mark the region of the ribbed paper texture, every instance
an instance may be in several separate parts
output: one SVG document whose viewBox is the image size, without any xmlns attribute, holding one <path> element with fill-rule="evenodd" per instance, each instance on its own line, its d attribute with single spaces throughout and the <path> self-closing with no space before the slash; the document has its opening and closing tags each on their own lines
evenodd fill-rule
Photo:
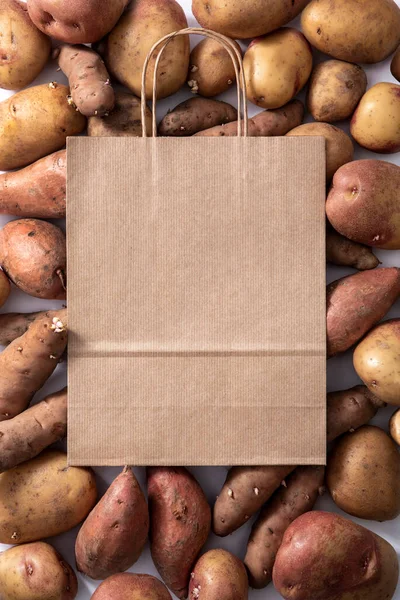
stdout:
<svg viewBox="0 0 400 600">
<path fill-rule="evenodd" d="M 323 138 L 225 138 L 210 139 L 72 138 L 68 140 L 68 303 L 70 328 L 69 349 L 69 460 L 71 465 L 186 465 L 321 464 L 325 462 L 325 360 L 325 150 Z"/>
</svg>

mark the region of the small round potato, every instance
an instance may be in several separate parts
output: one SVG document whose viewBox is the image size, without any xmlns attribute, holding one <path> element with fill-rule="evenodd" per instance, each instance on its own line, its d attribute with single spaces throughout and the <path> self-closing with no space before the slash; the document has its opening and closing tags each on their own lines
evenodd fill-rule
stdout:
<svg viewBox="0 0 400 600">
<path fill-rule="evenodd" d="M 354 154 L 354 146 L 349 136 L 340 129 L 330 124 L 329 123 L 309 123 L 298 126 L 285 135 L 290 136 L 321 136 L 326 138 L 326 172 L 327 182 L 331 180 L 337 170 L 343 165 L 353 160 Z"/>
<path fill-rule="evenodd" d="M 400 409 L 398 409 L 392 416 L 389 423 L 390 432 L 391 436 L 395 442 L 399 445 L 400 445 Z"/>
<path fill-rule="evenodd" d="M 74 600 L 78 590 L 78 584 L 76 576 L 72 568 L 56 550 L 48 544 L 43 542 L 37 542 L 11 548 L 0 554 L 0 596 L 2 600 Z"/>
<path fill-rule="evenodd" d="M 301 21 L 302 29 L 309 42 L 317 49 L 335 58 L 354 63 L 377 63 L 387 58 L 396 48 L 400 42 L 400 7 L 392 0 L 328 0 L 312 0 L 303 11 Z"/>
<path fill-rule="evenodd" d="M 351 133 L 355 140 L 362 146 L 374 152 L 381 153 L 394 153 L 400 151 L 400 85 L 389 83 L 378 83 L 368 90 L 362 98 L 353 116 L 351 123 Z"/>
<path fill-rule="evenodd" d="M 0 270 L 0 307 L 4 305 L 8 298 L 11 290 L 11 288 L 9 280 L 4 271 Z"/>
<path fill-rule="evenodd" d="M 375 327 L 359 344 L 354 351 L 353 360 L 355 369 L 358 375 L 373 394 L 383 401 L 391 405 L 400 406 L 400 383 L 399 372 L 400 350 L 400 319 L 391 319 Z"/>
<path fill-rule="evenodd" d="M 395 77 L 400 83 L 400 46 L 393 57 L 391 64 L 391 72 L 394 78 Z"/>
<path fill-rule="evenodd" d="M 309 111 L 315 120 L 330 123 L 347 119 L 352 115 L 358 103 L 366 90 L 367 84 L 367 78 L 365 72 L 360 66 L 337 60 L 331 60 L 318 64 L 313 70 L 310 81 L 307 102 Z"/>
<path fill-rule="evenodd" d="M 172 600 L 171 596 L 163 583 L 153 576 L 145 574 L 121 573 L 109 577 L 99 585 L 92 597 L 91 600 Z"/>
<path fill-rule="evenodd" d="M 226 550 L 220 549 L 214 549 L 207 552 L 201 556 L 195 565 L 191 577 L 189 589 L 189 599 L 220 600 L 247 600 L 248 596 L 248 579 L 245 567 L 241 560 Z"/>
<path fill-rule="evenodd" d="M 38 76 L 43 69 L 49 57 L 51 49 L 51 40 L 34 26 L 28 14 L 26 4 L 17 0 L 0 0 L 0 41 L 1 45 L 0 58 L 0 87 L 11 90 L 19 90 L 28 85 Z"/>
<path fill-rule="evenodd" d="M 115 103 L 114 108 L 109 115 L 101 117 L 93 116 L 88 119 L 88 135 L 94 137 L 141 137 L 142 133 L 141 114 L 140 99 L 129 93 L 118 91 L 115 95 Z M 151 111 L 147 106 L 146 111 L 146 124 L 147 134 L 150 135 L 151 129 Z"/>
<path fill-rule="evenodd" d="M 246 79 L 247 95 L 250 101 L 259 106 L 270 109 L 278 108 L 289 102 L 305 85 L 312 71 L 312 53 L 308 42 L 298 30 L 291 28 L 283 28 L 266 36 L 253 40 L 244 56 L 244 68 Z"/>
<path fill-rule="evenodd" d="M 188 79 L 188 84 L 193 92 L 205 97 L 212 97 L 221 94 L 233 86 L 236 80 L 235 71 L 231 57 L 221 43 L 211 38 L 206 38 L 199 43 L 191 52 Z M 242 48 L 235 42 L 234 42 L 240 52 Z"/>
<path fill-rule="evenodd" d="M 400 455 L 392 439 L 381 428 L 370 426 L 364 426 L 352 433 L 346 434 L 339 439 L 328 458 L 327 475 L 326 479 L 328 488 L 334 501 L 341 509 L 355 517 L 371 520 L 382 521 L 395 519 L 400 513 Z"/>
</svg>

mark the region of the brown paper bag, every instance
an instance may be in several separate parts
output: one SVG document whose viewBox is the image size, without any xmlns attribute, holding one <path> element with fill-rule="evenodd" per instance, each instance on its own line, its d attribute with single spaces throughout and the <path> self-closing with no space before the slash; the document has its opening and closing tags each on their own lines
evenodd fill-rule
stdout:
<svg viewBox="0 0 400 600">
<path fill-rule="evenodd" d="M 321 464 L 325 462 L 325 222 L 325 147 L 323 138 L 247 138 L 246 98 L 240 99 L 245 108 L 243 123 L 238 122 L 238 138 L 156 138 L 156 126 L 153 122 L 153 138 L 135 138 L 69 138 L 68 143 L 68 300 L 70 331 L 69 356 L 69 461 L 71 465 L 192 465 Z M 244 90 L 241 58 L 236 57 L 238 73 Z"/>
</svg>

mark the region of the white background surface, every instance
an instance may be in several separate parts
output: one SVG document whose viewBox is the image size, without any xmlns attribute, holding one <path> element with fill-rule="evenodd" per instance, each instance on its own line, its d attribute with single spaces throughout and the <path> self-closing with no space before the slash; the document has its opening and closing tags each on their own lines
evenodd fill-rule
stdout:
<svg viewBox="0 0 400 600">
<path fill-rule="evenodd" d="M 351 351 L 344 355 L 328 361 L 328 391 L 348 388 L 360 382 L 352 366 L 352 355 Z M 12 295 L 0 312 L 25 312 L 59 307 L 62 303 L 31 298 L 13 287 Z M 227 467 L 213 468 L 192 468 L 206 493 L 211 506 L 224 481 L 227 471 Z M 210 537 L 205 549 L 220 547 L 228 549 L 243 559 L 253 518 L 249 523 L 227 538 Z M 381 524 L 353 519 L 384 537 L 395 546 L 400 558 L 400 516 L 396 521 Z M 50 541 L 61 552 L 71 565 L 75 566 L 74 559 L 74 545 L 76 534 L 76 529 Z M 66 364 L 61 364 L 42 390 L 35 396 L 35 403 L 51 392 L 61 389 L 66 383 Z M 390 59 L 384 63 L 365 67 L 368 77 L 369 87 L 380 81 L 394 81 L 390 74 Z M 157 112 L 160 119 L 171 108 L 192 95 L 188 88 L 178 94 L 159 103 Z M 144 553 L 131 570 L 135 572 L 149 573 L 158 576 L 152 562 L 147 545 Z M 120 469 L 105 468 L 96 470 L 100 493 L 104 493 L 107 486 L 118 473 Z M 78 600 L 88 600 L 98 584 L 79 574 L 79 587 Z M 48 67 L 33 84 L 37 84 L 52 81 L 66 82 L 62 73 L 56 71 L 56 64 Z M 376 251 L 384 266 L 400 266 L 400 251 Z M 400 153 L 396 155 L 376 155 L 360 148 L 356 145 L 356 158 L 377 158 L 395 162 L 400 165 Z M 249 595 L 250 600 L 264 598 L 273 600 L 280 598 L 271 585 L 263 590 L 251 591 Z M 331 281 L 356 271 L 332 266 L 327 270 L 327 282 Z M 331 499 L 326 495 L 318 501 L 316 508 L 342 513 L 335 506 Z M 380 412 L 373 422 L 386 429 L 393 407 Z M 179 0 L 187 14 L 189 25 L 197 25 L 191 14 L 191 0 Z M 145 488 L 145 476 L 144 469 L 134 469 L 144 490 Z M 400 300 L 387 316 L 392 317 L 400 317 Z M 234 91 L 221 97 L 235 104 Z M 6 98 L 12 93 L 0 89 L 0 101 Z M 328 58 L 315 51 L 315 60 L 319 62 Z M 258 113 L 261 109 L 250 104 L 250 115 Z M 0 215 L 0 227 L 10 219 Z M 400 584 L 399 586 L 394 600 L 400 600 Z M 340 123 L 341 127 L 348 132 L 348 123 Z M 293 25 L 300 27 L 298 18 Z M 197 36 L 192 42 L 197 44 L 199 40 Z M 304 91 L 299 97 L 304 99 Z M 306 121 L 312 120 L 308 115 Z M 400 0 L 395 1 L 400 5 Z"/>
</svg>

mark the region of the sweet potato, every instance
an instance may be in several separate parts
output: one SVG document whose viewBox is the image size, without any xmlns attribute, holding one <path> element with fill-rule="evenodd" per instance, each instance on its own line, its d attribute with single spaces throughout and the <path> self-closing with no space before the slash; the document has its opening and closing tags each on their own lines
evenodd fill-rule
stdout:
<svg viewBox="0 0 400 600">
<path fill-rule="evenodd" d="M 290 472 L 294 470 L 295 466 L 269 466 L 265 467 L 257 466 L 255 467 L 232 467 L 228 473 L 226 480 L 214 506 L 213 517 L 213 531 L 220 536 L 227 536 L 247 522 L 250 517 L 258 511 L 261 507 L 271 496 Z"/>
<path fill-rule="evenodd" d="M 302 123 L 304 115 L 304 107 L 301 101 L 296 99 L 281 108 L 272 110 L 267 110 L 259 113 L 254 117 L 249 119 L 249 136 L 279 136 L 284 135 L 292 129 L 297 127 Z M 237 120 L 228 124 L 214 127 L 195 134 L 196 136 L 225 137 L 237 135 Z"/>
<path fill-rule="evenodd" d="M 372 394 L 366 386 L 359 385 L 350 389 L 327 393 L 327 441 L 330 442 L 346 432 L 352 432 L 370 421 L 376 414 L 380 408 L 387 405 Z"/>
<path fill-rule="evenodd" d="M 11 419 L 26 409 L 36 392 L 40 389 L 56 367 L 66 347 L 67 339 L 67 311 L 63 309 L 57 312 L 57 316 L 52 318 L 48 313 L 41 317 L 37 318 L 24 335 L 13 341 L 0 355 L 0 421 Z"/>
<path fill-rule="evenodd" d="M 11 419 L 0 423 L 0 473 L 8 470 L 23 462 L 32 459 L 50 445 L 64 438 L 67 432 L 67 387 L 60 391 L 47 397 L 43 401 Z"/>
<path fill-rule="evenodd" d="M 37 161 L 31 165 L 15 172 L 10 172 L 0 175 L 0 213 L 24 217 L 30 217 L 48 219 L 65 217 L 66 211 L 66 150 L 61 150 Z"/>
<path fill-rule="evenodd" d="M 209 128 L 231 122 L 237 120 L 237 110 L 225 102 L 206 98 L 194 97 L 181 103 L 164 117 L 159 126 L 159 134 L 162 136 L 190 136 Z"/>
<path fill-rule="evenodd" d="M 197 562 L 192 573 L 190 582 L 189 595 L 190 600 L 247 600 L 248 596 L 248 580 L 245 568 L 241 560 L 229 552 L 223 549 L 214 549 L 203 554 Z"/>
<path fill-rule="evenodd" d="M 92 600 L 172 600 L 172 599 L 167 589 L 161 581 L 151 575 L 131 573 L 120 573 L 107 578 L 96 590 L 91 599 Z"/>
<path fill-rule="evenodd" d="M 71 96 L 72 100 L 79 112 L 88 117 L 94 115 L 103 116 L 113 109 L 115 100 L 114 91 L 110 84 L 110 77 L 103 61 L 99 54 L 86 46 L 80 45 L 73 46 L 68 44 L 64 44 L 54 52 L 57 57 L 59 66 L 68 79 L 71 92 Z"/>
<path fill-rule="evenodd" d="M 131 567 L 138 559 L 142 552 L 147 539 L 149 524 L 149 515 L 146 500 L 135 476 L 130 468 L 126 467 L 122 473 L 114 480 L 102 498 L 89 515 L 78 533 L 75 550 L 77 569 L 93 579 L 105 579 L 110 576 L 124 571 Z"/>
<path fill-rule="evenodd" d="M 50 223 L 34 219 L 19 219 L 7 223 L 0 232 L 0 265 L 14 284 L 26 293 L 39 298 L 63 300 L 66 295 L 66 244 L 65 235 L 61 229 Z"/>
<path fill-rule="evenodd" d="M 46 311 L 38 311 L 40 312 L 28 313 L 5 313 L 0 315 L 0 345 L 6 346 L 18 337 L 22 336 L 26 332 L 28 328 L 35 319 L 46 314 Z M 52 311 L 48 311 L 48 315 L 56 316 L 57 311 L 52 315 Z"/>
<path fill-rule="evenodd" d="M 2 269 L 1 271 L 0 269 L 0 307 L 4 305 L 8 298 L 11 290 L 10 282 L 7 276 Z"/>
<path fill-rule="evenodd" d="M 353 267 L 361 271 L 374 269 L 381 263 L 373 253 L 370 247 L 364 245 L 353 241 L 343 236 L 328 226 L 326 234 L 326 254 L 327 262 L 337 265 Z"/>
<path fill-rule="evenodd" d="M 351 275 L 332 282 L 327 288 L 327 351 L 328 357 L 344 352 L 353 346 L 368 331 L 379 321 L 383 318 L 400 294 L 400 269 L 394 268 L 380 268 Z"/>
<path fill-rule="evenodd" d="M 249 581 L 252 588 L 259 589 L 266 587 L 272 580 L 272 571 L 277 552 L 282 542 L 284 533 L 289 526 L 296 518 L 312 509 L 319 495 L 324 494 L 324 480 L 325 468 L 321 466 L 306 466 L 295 469 L 286 480 L 286 485 L 281 487 L 273 496 L 261 513 L 254 525 L 250 536 L 244 561 L 249 574 Z"/>
<path fill-rule="evenodd" d="M 148 471 L 148 488 L 150 519 L 150 549 L 155 566 L 166 584 L 180 599 L 187 596 L 191 570 L 196 559 L 209 534 L 211 521 L 211 511 L 206 498 L 201 488 L 195 479 L 185 468 L 151 467 Z"/>
</svg>

